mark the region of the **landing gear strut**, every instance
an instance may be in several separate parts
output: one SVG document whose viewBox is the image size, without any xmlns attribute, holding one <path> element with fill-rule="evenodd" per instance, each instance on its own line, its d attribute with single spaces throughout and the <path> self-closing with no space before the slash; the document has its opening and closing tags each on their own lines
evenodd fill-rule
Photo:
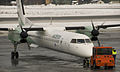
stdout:
<svg viewBox="0 0 120 72">
<path fill-rule="evenodd" d="M 86 68 L 87 67 L 88 69 L 89 65 L 89 59 L 87 58 L 86 57 L 83 61 L 83 67 Z"/>
<path fill-rule="evenodd" d="M 19 57 L 19 53 L 17 51 L 17 45 L 19 44 L 15 43 L 14 44 L 14 51 L 11 52 L 11 59 L 18 59 Z"/>
</svg>

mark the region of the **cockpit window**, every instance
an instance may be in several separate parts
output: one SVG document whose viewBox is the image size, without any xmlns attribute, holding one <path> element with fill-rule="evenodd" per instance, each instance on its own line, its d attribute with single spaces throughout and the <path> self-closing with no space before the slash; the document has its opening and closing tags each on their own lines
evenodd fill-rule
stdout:
<svg viewBox="0 0 120 72">
<path fill-rule="evenodd" d="M 72 43 L 76 43 L 76 39 L 72 39 L 71 42 Z"/>
<path fill-rule="evenodd" d="M 86 43 L 91 43 L 90 39 L 85 39 Z"/>
<path fill-rule="evenodd" d="M 84 39 L 77 39 L 77 43 L 85 43 Z"/>
<path fill-rule="evenodd" d="M 85 40 L 83 39 L 73 39 L 72 38 L 71 43 L 85 43 Z"/>
</svg>

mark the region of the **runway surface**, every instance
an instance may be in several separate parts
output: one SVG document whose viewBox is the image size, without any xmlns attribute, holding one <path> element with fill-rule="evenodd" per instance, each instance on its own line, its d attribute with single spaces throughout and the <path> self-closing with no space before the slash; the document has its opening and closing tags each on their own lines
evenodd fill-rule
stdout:
<svg viewBox="0 0 120 72">
<path fill-rule="evenodd" d="M 71 22 L 90 22 L 92 20 L 95 22 L 99 22 L 112 21 L 120 21 L 120 15 L 107 15 L 109 16 L 105 15 L 107 16 L 72 16 L 58 17 L 52 17 L 52 22 L 55 23 L 55 22 L 58 23 Z M 51 21 L 51 17 L 29 17 L 30 20 L 34 23 L 50 23 Z M 10 24 L 8 23 L 13 24 L 18 24 L 18 19 L 16 18 L 0 18 L 0 24 Z"/>
<path fill-rule="evenodd" d="M 110 33 L 110 32 L 101 33 L 99 37 L 100 40 L 102 45 L 107 46 L 111 46 L 117 49 L 118 51 L 118 53 L 116 63 L 116 67 L 112 70 L 104 70 L 104 68 L 102 68 L 99 70 L 92 70 L 89 68 L 83 68 L 82 63 L 83 58 L 77 57 L 70 55 L 54 51 L 43 48 L 32 48 L 29 52 L 27 45 L 25 44 L 20 44 L 19 47 L 20 58 L 21 59 L 12 61 L 10 57 L 10 54 L 13 49 L 13 45 L 12 44 L 8 39 L 6 35 L 4 35 L 0 34 L 0 72 L 119 72 L 120 70 L 120 57 L 119 53 L 120 49 L 120 32 L 113 31 L 113 32 Z M 95 45 L 97 45 L 96 42 Z"/>
</svg>

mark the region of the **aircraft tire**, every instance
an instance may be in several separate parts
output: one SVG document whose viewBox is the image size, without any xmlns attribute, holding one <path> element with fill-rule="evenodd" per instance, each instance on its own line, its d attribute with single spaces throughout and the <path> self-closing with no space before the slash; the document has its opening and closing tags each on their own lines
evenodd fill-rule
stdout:
<svg viewBox="0 0 120 72">
<path fill-rule="evenodd" d="M 15 59 L 14 58 L 15 53 L 13 52 L 11 52 L 11 59 Z"/>
<path fill-rule="evenodd" d="M 19 53 L 17 51 L 15 54 L 16 59 L 20 58 L 19 57 Z"/>
<path fill-rule="evenodd" d="M 19 53 L 17 52 L 11 52 L 11 59 L 18 59 L 19 57 Z"/>
</svg>

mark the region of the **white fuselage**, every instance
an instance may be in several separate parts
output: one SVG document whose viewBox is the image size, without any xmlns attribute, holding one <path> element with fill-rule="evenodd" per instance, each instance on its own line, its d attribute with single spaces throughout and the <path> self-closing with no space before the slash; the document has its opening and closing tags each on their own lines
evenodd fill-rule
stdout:
<svg viewBox="0 0 120 72">
<path fill-rule="evenodd" d="M 81 34 L 74 33 L 65 31 L 58 30 L 52 29 L 50 29 L 49 28 L 44 31 L 45 32 L 39 31 L 29 32 L 30 37 L 33 41 L 33 42 L 41 47 L 43 47 L 53 49 L 59 51 L 60 51 L 71 54 L 76 55 L 82 57 L 88 57 L 92 56 L 93 43 L 92 42 L 88 43 L 87 42 L 83 43 L 71 43 L 71 40 L 74 39 L 85 39 L 83 40 L 88 39 L 90 40 L 88 36 Z"/>
</svg>

